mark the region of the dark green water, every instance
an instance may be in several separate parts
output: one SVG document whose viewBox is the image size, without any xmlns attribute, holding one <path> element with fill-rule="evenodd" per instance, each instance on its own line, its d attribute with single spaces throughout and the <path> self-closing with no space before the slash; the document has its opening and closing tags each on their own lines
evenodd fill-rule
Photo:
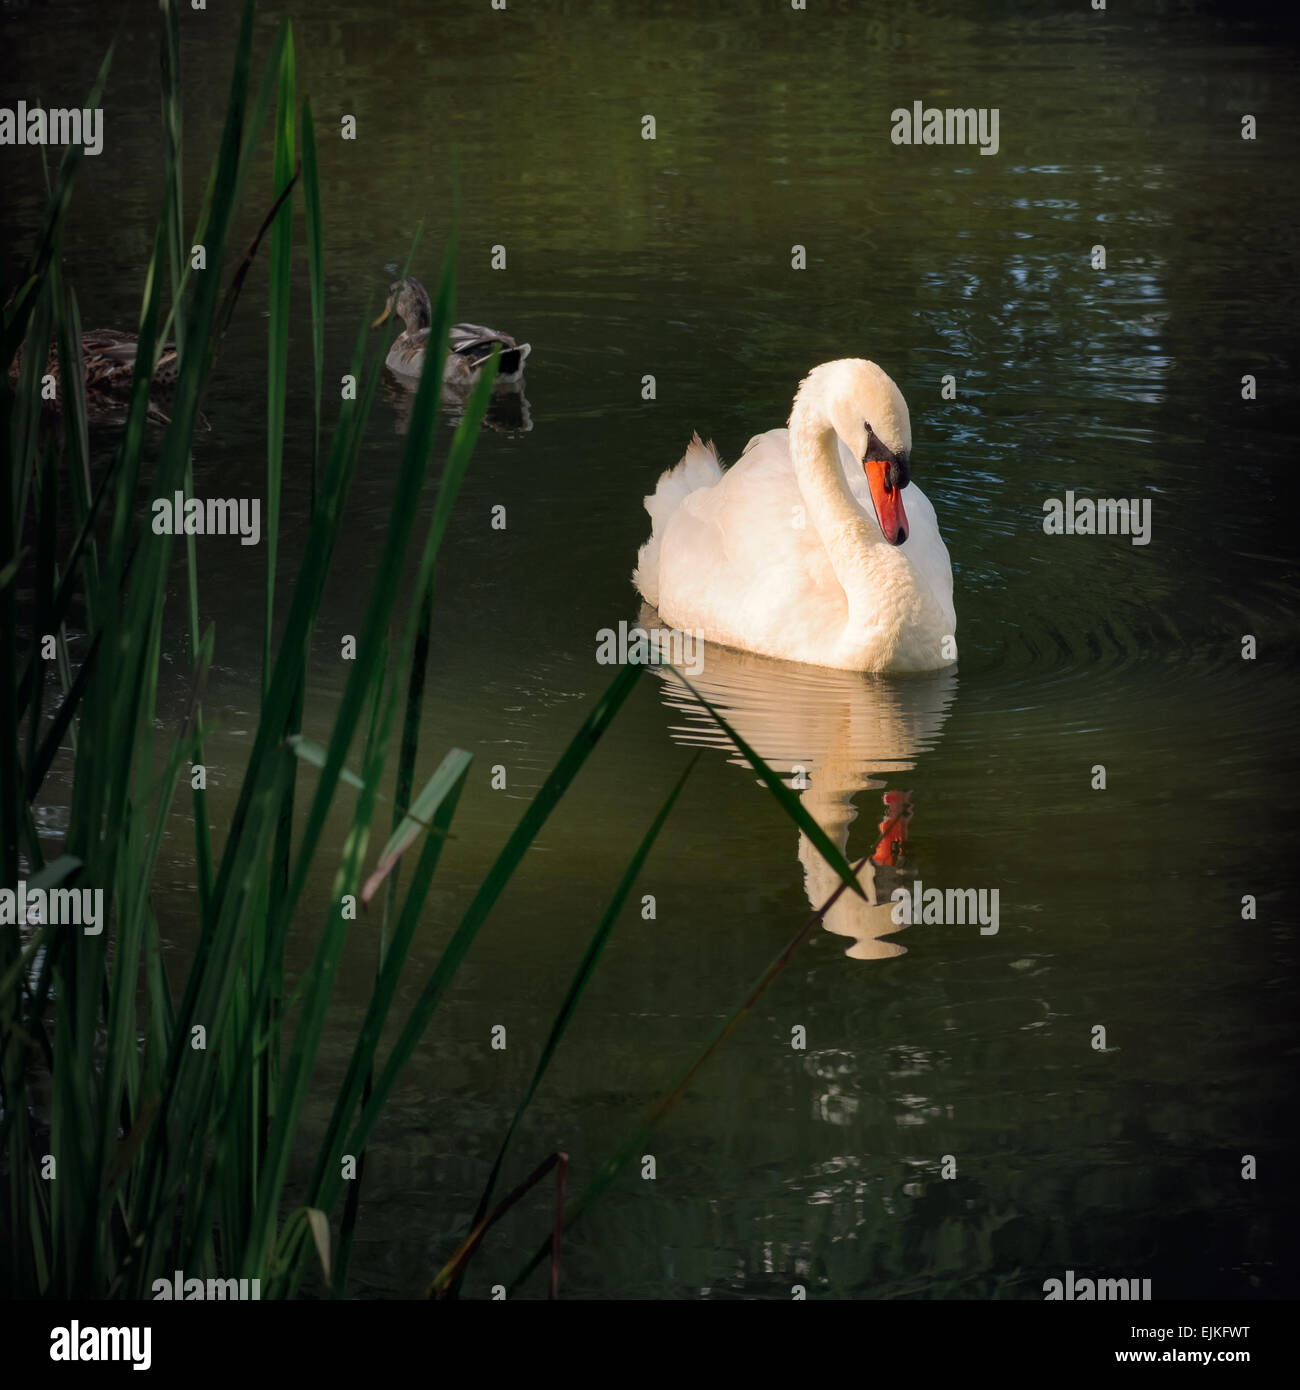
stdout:
<svg viewBox="0 0 1300 1390">
<path fill-rule="evenodd" d="M 874 681 L 709 653 L 704 679 L 766 756 L 811 768 L 810 810 L 868 855 L 887 789 L 912 793 L 906 868 L 928 886 L 998 889 L 1000 931 L 920 924 L 882 938 L 882 910 L 843 905 L 808 942 L 650 1142 L 658 1177 L 628 1172 L 566 1241 L 562 1290 L 570 1297 L 816 1297 L 1033 1297 L 1063 1272 L 1152 1279 L 1155 1298 L 1295 1294 L 1295 852 L 1295 514 L 1283 498 L 1296 457 L 1296 36 L 1231 5 L 952 5 L 535 3 L 453 5 L 291 3 L 301 88 L 311 95 L 320 134 L 328 268 L 327 381 L 344 372 L 356 331 L 424 221 L 415 271 L 431 284 L 452 217 L 451 148 L 460 151 L 460 315 L 528 339 L 531 430 L 484 433 L 440 563 L 425 759 L 460 745 L 477 760 L 411 966 L 425 976 L 476 883 L 612 672 L 595 664 L 597 631 L 639 614 L 629 576 L 648 525 L 640 500 L 697 427 L 731 460 L 753 432 L 783 424 L 797 381 L 814 363 L 854 354 L 884 365 L 911 404 L 914 479 L 935 504 L 954 565 L 961 666 L 942 678 Z M 701 727 L 661 678 L 647 676 L 498 906 L 422 1046 L 370 1155 L 355 1272 L 358 1292 L 383 1297 L 420 1290 L 457 1242 L 589 933 Z M 805 920 L 825 877 L 754 776 L 711 741 L 636 890 L 656 896 L 655 921 L 628 907 L 515 1147 L 510 1183 L 558 1145 L 582 1184 Z M 132 325 L 161 189 L 153 12 L 130 8 L 105 108 L 106 152 L 85 165 L 66 256 L 86 325 Z M 217 816 L 230 809 L 258 704 L 263 549 L 202 542 L 203 616 L 217 624 L 217 664 L 208 689 Z M 360 623 L 396 467 L 401 393 L 380 401 L 319 634 L 307 732 L 327 729 L 345 678 L 336 643 Z M 264 265 L 254 272 L 214 380 L 194 470 L 204 495 L 263 494 Z M 112 5 L 6 6 L 2 99 L 79 105 L 119 13 Z M 188 204 L 196 213 L 228 80 L 232 22 L 217 4 L 184 20 Z M 310 450 L 310 347 L 300 292 L 280 571 L 291 575 L 305 531 Z M 913 103 L 999 108 L 1000 152 L 890 144 L 890 110 Z M 1152 541 L 1043 534 L 1042 502 L 1066 493 L 1151 499 Z M 466 1292 L 507 1280 L 547 1232 L 546 1201 L 537 1193 L 488 1238 Z M 5 149 L 4 266 L 11 284 L 43 205 L 34 153 Z M 345 963 L 317 1121 L 368 992 L 375 944 L 363 922 Z M 187 833 L 179 824 L 160 913 L 182 946 L 194 929 Z M 179 570 L 169 647 L 183 701 L 185 646 Z M 310 911 L 324 912 L 333 859 L 324 856 Z M 357 141 L 334 138 L 343 114 L 358 118 Z M 270 175 L 248 200 L 252 235 Z"/>
</svg>

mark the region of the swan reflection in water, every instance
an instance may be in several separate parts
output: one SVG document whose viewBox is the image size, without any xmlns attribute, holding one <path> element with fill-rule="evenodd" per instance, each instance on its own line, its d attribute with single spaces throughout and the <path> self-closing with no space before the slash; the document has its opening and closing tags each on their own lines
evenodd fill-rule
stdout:
<svg viewBox="0 0 1300 1390">
<path fill-rule="evenodd" d="M 859 812 L 852 799 L 863 791 L 880 791 L 886 786 L 877 776 L 910 771 L 918 754 L 936 744 L 958 686 L 954 669 L 902 679 L 791 663 L 702 642 L 702 673 L 688 679 L 786 783 L 800 793 L 805 808 L 852 864 L 868 850 L 848 851 L 849 829 Z M 906 947 L 884 937 L 904 929 L 892 921 L 892 890 L 912 879 L 903 854 L 913 809 L 908 792 L 887 791 L 876 808 L 878 824 L 870 856 L 858 873 L 867 901 L 843 891 L 822 919 L 828 931 L 853 939 L 845 954 L 858 959 L 881 959 L 904 954 Z M 682 746 L 719 748 L 737 765 L 748 768 L 747 761 L 673 670 L 657 666 L 664 703 L 681 718 L 670 726 L 671 737 Z M 819 909 L 842 882 L 801 831 L 797 851 L 809 904 Z M 643 605 L 639 626 L 668 633 L 653 610 Z"/>
</svg>

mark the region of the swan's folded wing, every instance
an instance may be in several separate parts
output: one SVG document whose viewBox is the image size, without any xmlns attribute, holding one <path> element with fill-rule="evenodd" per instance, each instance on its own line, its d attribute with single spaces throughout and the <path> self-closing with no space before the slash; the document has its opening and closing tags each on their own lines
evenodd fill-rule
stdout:
<svg viewBox="0 0 1300 1390">
<path fill-rule="evenodd" d="M 815 531 L 807 520 L 789 456 L 788 432 L 782 428 L 757 437 L 716 486 L 694 492 L 687 498 L 667 530 L 661 560 L 660 591 L 679 626 L 702 629 L 730 645 L 758 649 L 756 633 L 776 634 L 784 640 L 786 624 L 797 626 L 813 613 L 819 621 L 843 621 L 843 600 Z"/>
</svg>

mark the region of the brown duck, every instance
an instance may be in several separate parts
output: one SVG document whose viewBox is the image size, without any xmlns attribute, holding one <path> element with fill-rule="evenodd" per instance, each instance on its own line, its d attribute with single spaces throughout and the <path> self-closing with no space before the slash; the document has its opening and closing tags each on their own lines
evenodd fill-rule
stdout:
<svg viewBox="0 0 1300 1390">
<path fill-rule="evenodd" d="M 130 393 L 138 344 L 136 335 L 113 329 L 83 331 L 81 337 L 87 413 L 92 419 L 124 410 Z M 168 343 L 163 347 L 154 376 L 149 407 L 150 418 L 165 422 L 167 418 L 152 396 L 167 394 L 175 387 L 177 373 L 177 355 L 174 343 Z M 56 344 L 51 344 L 45 374 L 52 376 L 58 384 L 54 398 L 43 402 L 44 408 L 57 412 L 62 410 L 61 375 Z M 22 362 L 21 347 L 9 368 L 10 379 L 17 382 Z"/>
<path fill-rule="evenodd" d="M 519 344 L 507 334 L 477 325 L 462 322 L 451 327 L 443 374 L 444 384 L 449 387 L 467 389 L 476 381 L 482 366 L 489 358 L 494 347 L 499 346 L 501 353 L 494 387 L 514 387 L 522 380 L 524 363 L 531 351 L 530 344 Z M 392 283 L 385 309 L 371 327 L 378 327 L 392 315 L 402 323 L 403 329 L 394 342 L 386 360 L 388 369 L 400 376 L 418 378 L 424 366 L 432 315 L 431 301 L 425 287 L 413 276 Z"/>
</svg>

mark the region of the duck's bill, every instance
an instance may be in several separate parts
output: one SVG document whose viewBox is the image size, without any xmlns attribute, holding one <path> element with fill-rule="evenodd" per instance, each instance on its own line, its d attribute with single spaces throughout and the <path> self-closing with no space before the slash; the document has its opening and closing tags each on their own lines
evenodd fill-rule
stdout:
<svg viewBox="0 0 1300 1390">
<path fill-rule="evenodd" d="M 869 459 L 864 465 L 876 515 L 885 539 L 892 545 L 901 545 L 908 539 L 909 528 L 902 498 L 902 490 L 889 485 L 887 478 L 888 463 Z"/>
<path fill-rule="evenodd" d="M 385 308 L 383 312 L 371 325 L 372 329 L 381 326 L 389 318 L 392 307 L 391 302 Z"/>
</svg>

